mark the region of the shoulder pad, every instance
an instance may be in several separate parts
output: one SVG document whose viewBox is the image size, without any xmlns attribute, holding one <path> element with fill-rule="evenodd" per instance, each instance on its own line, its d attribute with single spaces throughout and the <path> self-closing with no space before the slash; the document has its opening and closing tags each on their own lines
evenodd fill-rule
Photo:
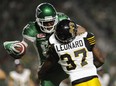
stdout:
<svg viewBox="0 0 116 86">
<path fill-rule="evenodd" d="M 35 22 L 31 22 L 25 26 L 22 32 L 22 35 L 26 35 L 30 37 L 36 37 L 37 33 L 38 33 L 37 29 L 36 24 Z"/>
<path fill-rule="evenodd" d="M 94 34 L 89 32 L 87 35 L 87 39 L 90 44 L 90 45 L 94 45 L 96 43 Z"/>
<path fill-rule="evenodd" d="M 69 19 L 70 21 L 70 19 L 66 14 L 59 12 L 57 12 L 58 21 L 60 21 L 64 19 Z"/>
</svg>

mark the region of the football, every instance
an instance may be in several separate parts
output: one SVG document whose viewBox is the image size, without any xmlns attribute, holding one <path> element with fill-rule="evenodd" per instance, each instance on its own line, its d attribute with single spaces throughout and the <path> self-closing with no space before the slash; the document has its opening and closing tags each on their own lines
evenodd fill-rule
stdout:
<svg viewBox="0 0 116 86">
<path fill-rule="evenodd" d="M 20 42 L 18 43 L 16 43 L 12 46 L 14 46 L 14 50 L 13 51 L 10 55 L 15 58 L 18 59 L 22 57 L 25 53 L 26 52 L 26 48 L 24 44 Z"/>
<path fill-rule="evenodd" d="M 16 43 L 15 45 L 17 46 L 13 47 L 18 51 L 19 51 L 19 54 L 23 53 L 24 51 L 25 53 L 25 48 L 24 44 L 20 43 Z"/>
</svg>

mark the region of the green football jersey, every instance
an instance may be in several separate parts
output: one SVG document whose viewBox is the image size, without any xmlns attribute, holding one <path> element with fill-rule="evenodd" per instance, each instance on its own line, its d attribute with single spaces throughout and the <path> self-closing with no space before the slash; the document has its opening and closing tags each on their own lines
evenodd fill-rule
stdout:
<svg viewBox="0 0 116 86">
<path fill-rule="evenodd" d="M 39 55 L 41 63 L 44 61 L 45 61 L 46 57 L 46 55 L 48 48 L 48 40 L 50 36 L 52 33 L 51 34 L 45 33 L 40 30 L 40 26 L 38 25 L 36 21 L 35 22 L 31 22 L 24 27 L 26 28 L 24 28 L 22 33 L 23 37 L 32 42 L 34 42 L 36 47 L 38 51 L 37 52 Z M 64 19 L 69 19 L 69 17 L 63 13 L 57 13 L 58 22 L 59 21 L 60 21 Z"/>
</svg>

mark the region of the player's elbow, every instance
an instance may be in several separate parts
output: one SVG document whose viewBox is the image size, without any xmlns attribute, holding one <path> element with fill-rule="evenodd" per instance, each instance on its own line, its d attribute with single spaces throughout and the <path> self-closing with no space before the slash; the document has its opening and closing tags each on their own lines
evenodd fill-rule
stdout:
<svg viewBox="0 0 116 86">
<path fill-rule="evenodd" d="M 100 60 L 101 64 L 104 64 L 105 62 L 106 55 L 103 53 L 102 52 L 99 58 L 99 62 Z"/>
<path fill-rule="evenodd" d="M 104 63 L 105 62 L 100 62 L 95 60 L 94 63 L 94 64 L 96 67 L 97 68 L 101 67 Z"/>
<path fill-rule="evenodd" d="M 101 58 L 96 58 L 95 56 L 94 60 L 94 64 L 97 68 L 101 66 L 105 63 L 105 57 L 103 56 L 99 57 Z"/>
</svg>

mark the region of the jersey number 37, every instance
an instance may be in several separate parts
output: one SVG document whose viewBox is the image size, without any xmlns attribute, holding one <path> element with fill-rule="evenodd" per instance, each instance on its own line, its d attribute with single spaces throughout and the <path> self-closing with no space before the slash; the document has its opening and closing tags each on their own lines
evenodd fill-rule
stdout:
<svg viewBox="0 0 116 86">
<path fill-rule="evenodd" d="M 66 70 L 72 70 L 76 68 L 76 65 L 72 59 L 70 54 L 66 53 L 66 54 L 61 55 L 61 60 L 67 59 L 67 61 L 66 61 L 68 65 L 66 68 L 68 69 Z M 87 52 L 85 48 L 82 48 L 82 49 L 75 51 L 74 52 L 75 59 L 77 57 L 79 57 L 79 54 L 83 54 L 82 60 L 81 61 L 81 65 L 82 67 L 86 65 L 87 64 L 88 64 L 86 60 L 87 54 Z"/>
</svg>

